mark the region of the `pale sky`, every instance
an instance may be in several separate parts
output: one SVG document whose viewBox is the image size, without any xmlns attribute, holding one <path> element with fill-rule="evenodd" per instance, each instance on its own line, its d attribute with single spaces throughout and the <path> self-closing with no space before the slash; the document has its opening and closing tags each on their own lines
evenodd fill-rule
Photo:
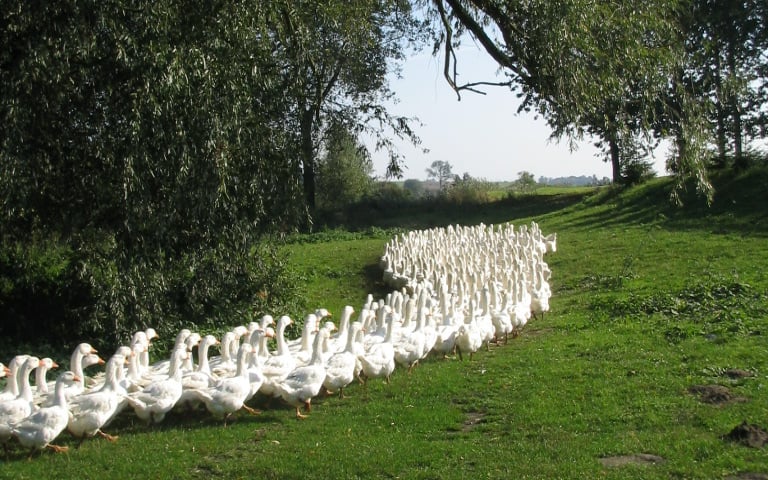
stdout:
<svg viewBox="0 0 768 480">
<path fill-rule="evenodd" d="M 558 143 L 549 140 L 550 130 L 541 118 L 536 119 L 533 113 L 516 114 L 518 101 L 514 93 L 504 87 L 485 87 L 486 96 L 464 91 L 460 102 L 442 75 L 442 56 L 435 58 L 425 51 L 409 58 L 404 65 L 401 80 L 392 78 L 390 86 L 401 101 L 389 109 L 391 113 L 420 119 L 424 126 L 415 129 L 429 153 L 425 154 L 408 144 L 398 144 L 405 159 L 404 178 L 426 179 L 426 170 L 435 159 L 450 162 L 454 174 L 469 173 L 472 177 L 495 181 L 512 181 L 518 178 L 518 172 L 525 171 L 532 173 L 536 179 L 540 177 L 588 176 L 611 177 L 611 165 L 595 155 L 599 151 L 587 140 L 580 142 L 576 151 L 570 152 L 567 139 Z M 459 82 L 497 81 L 495 64 L 474 45 L 467 45 L 458 51 Z M 387 162 L 386 153 L 373 153 L 374 165 L 377 175 L 384 176 Z M 655 169 L 658 175 L 665 175 L 663 154 L 659 154 L 655 160 Z"/>
</svg>

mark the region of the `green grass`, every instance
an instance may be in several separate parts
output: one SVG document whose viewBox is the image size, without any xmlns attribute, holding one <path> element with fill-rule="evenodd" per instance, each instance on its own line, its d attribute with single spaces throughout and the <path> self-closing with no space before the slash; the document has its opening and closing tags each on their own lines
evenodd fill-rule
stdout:
<svg viewBox="0 0 768 480">
<path fill-rule="evenodd" d="M 553 269 L 551 311 L 544 319 L 532 320 L 520 337 L 477 354 L 472 361 L 429 359 L 408 375 L 398 368 L 389 386 L 375 380 L 366 387 L 350 385 L 347 399 L 318 398 L 307 421 L 296 421 L 291 408 L 278 404 L 265 407 L 262 416 L 241 415 L 226 429 L 205 414 L 174 414 L 161 425 L 148 428 L 126 414 L 108 431 L 121 435 L 118 444 L 93 439 L 63 455 L 45 454 L 27 462 L 25 453 L 13 448 L 0 470 L 1 478 L 105 478 L 470 478 L 725 478 L 747 472 L 768 474 L 768 453 L 724 440 L 723 436 L 744 420 L 768 428 L 768 299 L 768 230 L 764 171 L 717 178 L 718 194 L 711 209 L 691 195 L 682 210 L 667 205 L 670 183 L 664 178 L 624 192 L 604 188 L 591 195 L 548 195 L 444 212 L 388 212 L 370 223 L 379 227 L 423 228 L 451 223 L 538 222 L 545 233 L 558 232 L 558 251 L 545 258 Z M 335 231 L 312 237 L 298 237 L 287 246 L 295 269 L 303 276 L 307 304 L 328 307 L 336 314 L 344 304 L 361 305 L 368 291 L 383 295 L 376 264 L 391 231 L 373 230 L 362 235 Z M 721 384 L 745 400 L 719 405 L 705 404 L 687 390 L 697 384 Z M 602 466 L 600 457 L 641 453 L 660 455 L 665 461 L 654 465 Z M 731 379 L 722 374 L 728 367 L 750 370 L 754 377 Z M 62 443 L 76 445 L 65 435 Z"/>
</svg>

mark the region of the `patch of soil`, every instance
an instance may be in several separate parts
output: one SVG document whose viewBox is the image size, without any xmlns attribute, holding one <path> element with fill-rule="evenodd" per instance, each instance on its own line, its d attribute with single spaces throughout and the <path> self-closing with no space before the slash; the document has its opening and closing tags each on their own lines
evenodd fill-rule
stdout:
<svg viewBox="0 0 768 480">
<path fill-rule="evenodd" d="M 524 331 L 525 335 L 529 337 L 537 337 L 545 335 L 550 333 L 555 330 L 549 326 L 545 328 L 526 328 Z"/>
<path fill-rule="evenodd" d="M 745 421 L 723 437 L 723 439 L 739 443 L 754 448 L 762 448 L 768 441 L 768 432 L 759 426 L 754 424 L 749 424 Z"/>
<path fill-rule="evenodd" d="M 467 432 L 473 430 L 476 426 L 484 421 L 485 414 L 481 412 L 469 412 L 466 414 L 466 418 L 462 425 L 462 431 Z"/>
<path fill-rule="evenodd" d="M 725 477 L 725 480 L 768 480 L 768 474 L 749 472 L 745 472 Z"/>
<path fill-rule="evenodd" d="M 732 395 L 730 391 L 727 387 L 720 385 L 713 384 L 711 385 L 693 385 L 687 390 L 692 394 L 699 395 L 700 400 L 706 403 L 718 405 L 735 402 L 746 402 L 747 398 Z"/>
<path fill-rule="evenodd" d="M 655 455 L 642 453 L 640 454 L 635 454 L 615 456 L 605 457 L 601 457 L 599 460 L 602 465 L 606 467 L 619 467 L 631 464 L 638 465 L 655 465 L 664 462 L 665 458 Z"/>
</svg>

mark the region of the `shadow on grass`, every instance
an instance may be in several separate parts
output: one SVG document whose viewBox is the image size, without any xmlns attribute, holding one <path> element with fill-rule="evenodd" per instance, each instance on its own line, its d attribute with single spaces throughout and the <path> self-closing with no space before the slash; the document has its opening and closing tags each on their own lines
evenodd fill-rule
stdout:
<svg viewBox="0 0 768 480">
<path fill-rule="evenodd" d="M 577 191 L 579 192 L 550 195 L 532 195 L 507 198 L 487 203 L 468 203 L 460 204 L 434 200 L 428 200 L 398 204 L 387 204 L 380 202 L 370 202 L 354 206 L 345 212 L 320 222 L 324 228 L 339 228 L 355 231 L 373 227 L 387 229 L 393 228 L 410 230 L 432 228 L 458 224 L 463 225 L 472 225 L 481 223 L 495 224 L 513 221 L 520 218 L 536 217 L 563 209 L 580 202 L 593 192 Z"/>
<path fill-rule="evenodd" d="M 712 204 L 708 206 L 705 198 L 696 192 L 692 185 L 688 185 L 686 190 L 681 193 L 682 207 L 671 202 L 672 178 L 660 178 L 642 185 L 625 189 L 615 188 L 606 189 L 585 200 L 584 214 L 573 212 L 572 219 L 562 225 L 579 229 L 611 228 L 623 225 L 656 225 L 670 231 L 683 231 L 700 230 L 710 233 L 734 233 L 768 235 L 768 210 L 764 206 L 768 200 L 768 191 L 764 188 L 768 179 L 768 170 L 758 169 L 737 174 L 731 171 L 717 172 L 712 177 L 715 193 Z"/>
<path fill-rule="evenodd" d="M 378 264 L 379 263 L 373 263 L 364 266 L 363 270 L 365 278 L 366 291 L 370 292 L 375 299 L 384 298 L 391 290 L 382 280 L 382 271 Z"/>
</svg>

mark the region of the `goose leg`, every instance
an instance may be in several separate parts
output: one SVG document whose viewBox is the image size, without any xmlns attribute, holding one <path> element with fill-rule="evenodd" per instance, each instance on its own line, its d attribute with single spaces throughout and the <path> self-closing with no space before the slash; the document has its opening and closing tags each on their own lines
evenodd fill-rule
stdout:
<svg viewBox="0 0 768 480">
<path fill-rule="evenodd" d="M 409 366 L 407 373 L 410 375 L 414 367 L 418 364 L 418 360 L 414 362 Z"/>
<path fill-rule="evenodd" d="M 68 447 L 66 446 L 61 446 L 50 444 L 46 447 L 53 450 L 57 453 L 64 453 L 68 451 Z"/>
<path fill-rule="evenodd" d="M 119 437 L 117 436 L 110 435 L 105 433 L 100 430 L 97 430 L 97 434 L 104 438 L 110 442 L 115 442 L 117 441 Z"/>
<path fill-rule="evenodd" d="M 259 415 L 263 412 L 261 411 L 245 405 L 244 404 L 242 408 L 252 415 Z"/>
<path fill-rule="evenodd" d="M 307 418 L 307 416 L 300 413 L 300 407 L 297 406 L 296 409 L 296 418 L 299 419 L 303 420 L 303 419 Z"/>
</svg>

